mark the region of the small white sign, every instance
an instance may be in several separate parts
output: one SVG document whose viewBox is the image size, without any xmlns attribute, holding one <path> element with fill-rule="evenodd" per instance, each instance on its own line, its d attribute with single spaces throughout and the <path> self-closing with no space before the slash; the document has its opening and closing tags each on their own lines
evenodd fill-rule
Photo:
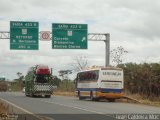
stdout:
<svg viewBox="0 0 160 120">
<path fill-rule="evenodd" d="M 27 29 L 22 29 L 22 34 L 25 34 L 23 35 L 27 34 Z"/>
<path fill-rule="evenodd" d="M 68 36 L 72 36 L 72 31 L 68 31 Z"/>
<path fill-rule="evenodd" d="M 51 32 L 49 31 L 41 31 L 40 34 L 40 40 L 45 41 L 50 41 L 51 40 L 50 36 Z"/>
</svg>

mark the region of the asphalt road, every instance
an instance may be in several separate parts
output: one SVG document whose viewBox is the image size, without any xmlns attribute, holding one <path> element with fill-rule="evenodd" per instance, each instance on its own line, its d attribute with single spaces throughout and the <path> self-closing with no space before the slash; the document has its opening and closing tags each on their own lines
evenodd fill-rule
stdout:
<svg viewBox="0 0 160 120">
<path fill-rule="evenodd" d="M 46 116 L 53 119 L 58 120 L 108 120 L 106 119 L 112 120 L 116 120 L 119 118 L 114 118 L 119 114 L 160 114 L 160 108 L 151 106 L 136 104 L 113 102 L 102 101 L 98 102 L 87 100 L 78 100 L 78 98 L 74 97 L 54 96 L 50 98 L 35 98 L 27 97 L 23 94 L 25 93 L 17 92 L 0 92 L 0 98 L 4 99 L 9 102 L 10 102 L 23 109 L 24 110 L 28 111 L 31 113 L 37 114 L 42 116 Z"/>
</svg>

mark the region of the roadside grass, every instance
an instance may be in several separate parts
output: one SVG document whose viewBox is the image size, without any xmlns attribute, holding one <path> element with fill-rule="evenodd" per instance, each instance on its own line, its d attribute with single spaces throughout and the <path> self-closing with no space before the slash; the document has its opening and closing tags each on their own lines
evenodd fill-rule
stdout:
<svg viewBox="0 0 160 120">
<path fill-rule="evenodd" d="M 63 91 L 56 91 L 55 90 L 54 95 L 63 96 L 67 96 L 74 97 L 75 96 L 75 92 L 71 92 Z"/>
<path fill-rule="evenodd" d="M 8 107 L 10 107 L 4 104 L 4 103 L 0 101 L 0 118 L 5 117 L 7 116 L 9 109 Z"/>
<path fill-rule="evenodd" d="M 139 103 L 147 105 L 155 106 L 160 107 L 160 98 L 158 98 L 151 100 L 146 97 L 142 97 L 141 95 L 137 94 L 127 94 L 126 96 L 132 99 L 139 101 Z"/>
</svg>

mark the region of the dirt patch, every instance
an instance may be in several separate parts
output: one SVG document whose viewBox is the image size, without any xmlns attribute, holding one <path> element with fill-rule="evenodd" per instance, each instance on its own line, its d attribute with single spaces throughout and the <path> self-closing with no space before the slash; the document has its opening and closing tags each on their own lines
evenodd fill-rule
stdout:
<svg viewBox="0 0 160 120">
<path fill-rule="evenodd" d="M 146 98 L 145 98 L 138 94 L 127 94 L 127 96 L 126 94 L 124 98 L 119 99 L 115 100 L 118 102 L 131 103 L 141 104 L 153 106 L 160 107 L 160 101 L 158 100 L 153 100 L 155 101 L 151 100 L 150 100 Z"/>
<path fill-rule="evenodd" d="M 144 98 L 138 94 L 127 94 L 126 97 L 119 99 L 115 100 L 118 102 L 131 103 L 135 103 L 149 105 L 160 107 L 160 101 L 156 100 L 158 101 L 152 101 L 148 99 Z M 56 91 L 54 94 L 54 95 L 63 96 L 75 97 L 75 95 L 76 97 L 75 92 L 64 92 Z"/>
<path fill-rule="evenodd" d="M 57 91 L 53 93 L 55 94 L 54 95 L 64 96 L 68 96 L 73 97 L 75 96 L 75 92 L 63 92 Z"/>
</svg>

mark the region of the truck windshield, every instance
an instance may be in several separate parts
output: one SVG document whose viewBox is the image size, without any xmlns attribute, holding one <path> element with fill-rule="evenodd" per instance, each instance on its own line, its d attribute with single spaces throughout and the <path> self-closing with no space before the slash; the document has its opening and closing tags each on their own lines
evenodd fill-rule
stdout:
<svg viewBox="0 0 160 120">
<path fill-rule="evenodd" d="M 49 79 L 49 75 L 37 75 L 36 78 L 36 82 L 39 83 L 48 83 Z"/>
</svg>

